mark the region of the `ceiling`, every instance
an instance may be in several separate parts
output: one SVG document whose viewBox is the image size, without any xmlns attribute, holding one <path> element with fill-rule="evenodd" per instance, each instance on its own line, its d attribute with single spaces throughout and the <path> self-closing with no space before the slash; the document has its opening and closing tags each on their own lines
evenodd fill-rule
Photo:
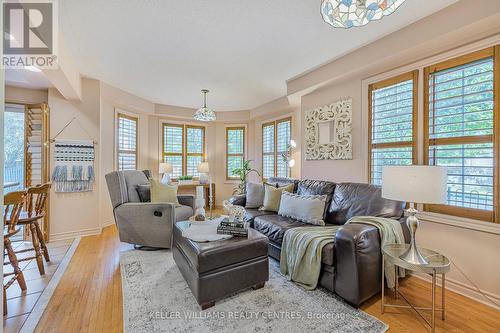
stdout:
<svg viewBox="0 0 500 333">
<path fill-rule="evenodd" d="M 65 0 L 60 2 L 60 27 L 67 47 L 74 57 L 82 75 L 97 79 L 157 103 L 196 108 L 202 104 L 201 88 L 211 89 L 208 99 L 208 105 L 218 111 L 250 109 L 286 95 L 286 80 L 362 46 L 450 5 L 457 0 L 437 0 L 429 1 L 407 0 L 394 14 L 364 27 L 345 30 L 333 28 L 323 22 L 319 11 L 321 0 L 209 0 L 192 0 L 188 1 L 168 0 L 85 0 Z"/>
<path fill-rule="evenodd" d="M 23 69 L 10 69 L 6 68 L 5 71 L 5 84 L 8 85 L 18 87 L 34 89 L 45 89 L 49 88 L 53 86 L 47 78 L 43 72 L 34 72 L 29 70 Z"/>
</svg>

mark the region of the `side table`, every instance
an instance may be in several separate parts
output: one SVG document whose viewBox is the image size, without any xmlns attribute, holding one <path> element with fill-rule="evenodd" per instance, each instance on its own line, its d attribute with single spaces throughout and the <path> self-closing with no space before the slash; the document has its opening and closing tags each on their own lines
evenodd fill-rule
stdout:
<svg viewBox="0 0 500 333">
<path fill-rule="evenodd" d="M 409 244 L 387 244 L 382 249 L 382 289 L 381 312 L 384 313 L 385 307 L 408 308 L 412 309 L 431 327 L 431 332 L 435 332 L 435 322 L 436 312 L 440 310 L 442 320 L 445 320 L 445 283 L 446 279 L 445 275 L 450 271 L 450 260 L 440 253 L 427 249 L 419 248 L 421 254 L 427 260 L 428 264 L 424 265 L 412 264 L 399 257 L 409 248 Z M 425 273 L 431 275 L 432 279 L 432 307 L 423 307 L 415 306 L 409 302 L 407 298 L 399 291 L 398 282 L 398 267 L 415 272 Z M 408 305 L 385 304 L 385 275 L 384 273 L 386 264 L 394 264 L 396 274 L 394 293 L 396 300 L 400 296 Z M 436 283 L 438 273 L 442 276 L 442 286 L 441 308 L 436 308 Z M 431 320 L 430 322 L 425 318 L 419 310 L 431 311 Z"/>
</svg>

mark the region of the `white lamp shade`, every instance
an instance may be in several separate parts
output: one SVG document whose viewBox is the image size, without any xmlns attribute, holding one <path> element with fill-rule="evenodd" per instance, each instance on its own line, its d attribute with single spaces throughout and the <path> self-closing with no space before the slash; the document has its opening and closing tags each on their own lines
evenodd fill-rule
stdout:
<svg viewBox="0 0 500 333">
<path fill-rule="evenodd" d="M 197 167 L 198 172 L 203 173 L 209 173 L 209 163 L 207 162 L 201 162 L 203 163 L 199 163 Z"/>
<path fill-rule="evenodd" d="M 173 170 L 173 166 L 169 163 L 160 163 L 159 166 L 159 172 L 160 174 L 171 173 Z"/>
<path fill-rule="evenodd" d="M 410 166 L 384 166 L 382 169 L 382 197 L 389 199 L 412 203 L 433 204 L 441 204 L 446 202 L 447 186 L 447 173 L 446 168 L 435 166 L 421 166 L 414 165 Z"/>
</svg>

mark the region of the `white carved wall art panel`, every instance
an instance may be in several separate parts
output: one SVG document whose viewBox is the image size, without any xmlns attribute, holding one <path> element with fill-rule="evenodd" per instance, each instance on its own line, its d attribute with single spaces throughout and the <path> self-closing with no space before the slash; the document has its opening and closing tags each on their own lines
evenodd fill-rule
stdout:
<svg viewBox="0 0 500 333">
<path fill-rule="evenodd" d="M 350 98 L 310 110 L 306 112 L 306 160 L 352 160 L 352 99 Z"/>
</svg>

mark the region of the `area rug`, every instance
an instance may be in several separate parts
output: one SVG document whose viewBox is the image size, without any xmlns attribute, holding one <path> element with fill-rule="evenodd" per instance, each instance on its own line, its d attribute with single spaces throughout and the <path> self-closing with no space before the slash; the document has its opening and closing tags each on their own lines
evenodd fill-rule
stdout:
<svg viewBox="0 0 500 333">
<path fill-rule="evenodd" d="M 124 333 L 159 332 L 362 332 L 375 333 L 384 332 L 389 328 L 386 324 L 358 309 L 353 308 L 327 290 L 321 289 L 307 291 L 284 278 L 279 272 L 279 263 L 270 260 L 270 278 L 265 287 L 258 290 L 250 289 L 218 301 L 214 307 L 201 311 L 187 284 L 184 280 L 173 259 L 171 251 L 160 251 L 152 252 L 131 250 L 120 254 L 120 261 L 123 297 Z"/>
</svg>

